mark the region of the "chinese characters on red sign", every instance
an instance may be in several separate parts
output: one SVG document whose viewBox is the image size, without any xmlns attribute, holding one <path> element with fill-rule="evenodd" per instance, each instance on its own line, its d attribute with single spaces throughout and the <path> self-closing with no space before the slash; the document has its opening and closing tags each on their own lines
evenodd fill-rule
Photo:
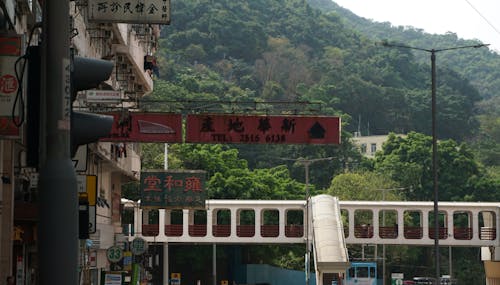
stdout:
<svg viewBox="0 0 500 285">
<path fill-rule="evenodd" d="M 14 66 L 21 53 L 21 37 L 17 36 L 11 37 L 0 37 L 0 138 L 19 138 L 19 129 L 14 122 L 19 122 L 19 104 L 15 106 L 15 99 L 19 89 L 19 83 L 17 79 Z M 13 108 L 16 107 L 14 110 L 14 119 L 12 116 Z"/>
<path fill-rule="evenodd" d="M 146 207 L 166 208 L 173 207 L 205 208 L 206 192 L 204 188 L 205 180 L 205 172 L 201 171 L 187 170 L 183 171 L 141 172 L 141 194 L 142 192 L 141 206 Z"/>
<path fill-rule="evenodd" d="M 193 143 L 257 143 L 266 144 L 270 143 L 287 144 L 340 144 L 340 117 L 312 116 L 266 116 L 232 115 L 206 114 L 204 115 L 188 115 L 187 120 L 187 128 L 186 142 Z"/>
</svg>

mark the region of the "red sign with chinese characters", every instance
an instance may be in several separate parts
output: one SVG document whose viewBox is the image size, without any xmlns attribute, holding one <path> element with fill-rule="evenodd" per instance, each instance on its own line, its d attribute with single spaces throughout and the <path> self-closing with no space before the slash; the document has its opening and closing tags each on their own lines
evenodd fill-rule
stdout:
<svg viewBox="0 0 500 285">
<path fill-rule="evenodd" d="M 240 115 L 201 114 L 203 115 L 187 115 L 187 128 L 186 142 L 193 143 L 236 143 L 259 144 L 340 144 L 340 117 L 314 116 L 262 116 Z"/>
<path fill-rule="evenodd" d="M 168 170 L 162 171 L 149 171 L 141 172 L 141 207 L 152 208 L 204 208 L 206 198 L 205 180 L 206 172 L 199 170 L 180 170 L 176 171 Z"/>
<path fill-rule="evenodd" d="M 109 137 L 100 139 L 102 141 L 137 142 L 153 142 L 176 143 L 182 142 L 182 114 L 154 113 L 144 113 L 124 112 L 122 113 L 112 113 L 106 115 L 111 115 L 114 117 L 114 121 L 111 133 Z"/>
<path fill-rule="evenodd" d="M 15 105 L 15 101 L 20 86 L 15 74 L 15 64 L 21 54 L 22 41 L 20 36 L 14 36 L 10 37 L 0 37 L 0 138 L 19 138 L 19 128 L 15 125 L 13 120 L 19 123 L 19 112 L 20 104 Z M 14 110 L 14 118 L 12 116 Z"/>
</svg>

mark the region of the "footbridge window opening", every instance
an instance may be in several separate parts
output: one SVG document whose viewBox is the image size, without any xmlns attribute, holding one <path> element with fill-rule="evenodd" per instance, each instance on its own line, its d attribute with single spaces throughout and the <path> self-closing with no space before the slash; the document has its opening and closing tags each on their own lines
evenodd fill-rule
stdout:
<svg viewBox="0 0 500 285">
<path fill-rule="evenodd" d="M 354 229 L 354 234 L 356 238 L 372 238 L 374 233 L 373 228 L 373 211 L 371 210 L 355 210 L 354 215 L 355 228 Z"/>
<path fill-rule="evenodd" d="M 408 211 L 404 211 L 404 238 L 407 239 L 422 239 L 423 235 L 423 228 L 422 211 L 409 210 Z"/>
<path fill-rule="evenodd" d="M 397 211 L 393 210 L 381 210 L 379 213 L 379 234 L 380 238 L 385 239 L 394 239 L 398 237 L 398 223 L 397 225 L 398 216 Z"/>
<path fill-rule="evenodd" d="M 439 211 L 438 214 L 438 223 L 439 227 L 438 232 L 438 238 L 441 239 L 445 239 L 449 236 L 448 235 L 447 221 L 448 217 L 445 211 Z M 429 239 L 435 239 L 436 234 L 435 236 L 436 230 L 434 224 L 435 224 L 434 215 L 434 211 L 430 211 L 428 216 L 429 228 Z"/>
<path fill-rule="evenodd" d="M 302 210 L 286 210 L 286 214 L 285 215 L 286 219 L 285 232 L 285 236 L 288 237 L 302 237 L 304 232 L 304 211 Z"/>
<path fill-rule="evenodd" d="M 341 209 L 340 214 L 341 212 L 341 218 L 343 226 L 344 233 L 344 237 L 346 238 L 349 237 L 349 211 L 345 209 Z"/>
<path fill-rule="evenodd" d="M 141 213 L 143 214 L 142 219 L 143 219 L 142 230 L 142 235 L 145 236 L 157 236 L 159 233 L 159 211 L 156 209 L 146 209 Z"/>
<path fill-rule="evenodd" d="M 214 219 L 213 224 L 213 235 L 216 237 L 229 237 L 231 233 L 231 213 L 230 209 L 214 209 L 213 212 L 214 213 L 213 218 Z"/>
<path fill-rule="evenodd" d="M 135 202 L 131 201 L 133 202 L 128 202 L 122 203 L 121 219 L 122 223 L 122 231 L 124 235 L 133 235 L 135 234 L 134 223 L 134 213 L 136 209 L 135 206 L 136 208 Z"/>
<path fill-rule="evenodd" d="M 479 220 L 479 238 L 482 240 L 495 240 L 497 237 L 496 233 L 497 229 L 496 220 L 497 218 L 495 212 L 491 211 L 481 211 L 478 216 Z"/>
<path fill-rule="evenodd" d="M 255 211 L 252 209 L 239 209 L 237 212 L 237 236 L 240 237 L 251 237 L 255 236 Z"/>
<path fill-rule="evenodd" d="M 275 209 L 266 209 L 262 211 L 261 218 L 262 221 L 261 226 L 261 236 L 264 237 L 278 237 L 279 235 L 279 210 Z"/>
<path fill-rule="evenodd" d="M 468 211 L 455 211 L 453 214 L 453 235 L 454 239 L 461 240 L 470 240 L 473 238 L 473 234 L 472 213 Z"/>
<path fill-rule="evenodd" d="M 206 210 L 190 210 L 189 213 L 189 235 L 195 237 L 202 237 L 207 235 L 207 214 Z"/>
<path fill-rule="evenodd" d="M 166 223 L 165 228 L 165 234 L 168 236 L 182 236 L 183 232 L 183 210 L 181 209 L 173 209 L 171 210 L 167 210 L 165 219 Z"/>
</svg>

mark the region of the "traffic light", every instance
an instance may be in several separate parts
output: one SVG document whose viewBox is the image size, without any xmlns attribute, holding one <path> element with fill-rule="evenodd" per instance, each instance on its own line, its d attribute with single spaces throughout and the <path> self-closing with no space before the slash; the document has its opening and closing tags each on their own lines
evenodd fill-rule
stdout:
<svg viewBox="0 0 500 285">
<path fill-rule="evenodd" d="M 39 167 L 40 126 L 40 119 L 41 112 L 40 108 L 41 94 L 41 80 L 40 76 L 41 64 L 41 46 L 29 46 L 27 50 L 28 69 L 27 92 L 27 110 L 26 114 L 27 118 L 26 137 L 26 166 L 35 168 Z"/>
<path fill-rule="evenodd" d="M 79 205 L 78 209 L 79 215 L 79 239 L 88 239 L 89 237 L 89 206 L 88 197 L 85 195 L 79 195 Z"/>
<path fill-rule="evenodd" d="M 71 143 L 70 149 L 72 158 L 75 154 L 78 146 L 98 141 L 99 138 L 108 136 L 111 131 L 113 121 L 113 117 L 99 114 L 75 111 L 71 111 Z M 113 63 L 109 61 L 97 59 L 80 57 L 74 56 L 72 62 L 71 85 L 71 89 L 72 103 L 76 98 L 76 92 L 98 87 L 97 86 L 102 82 L 109 78 L 113 70 Z"/>
</svg>

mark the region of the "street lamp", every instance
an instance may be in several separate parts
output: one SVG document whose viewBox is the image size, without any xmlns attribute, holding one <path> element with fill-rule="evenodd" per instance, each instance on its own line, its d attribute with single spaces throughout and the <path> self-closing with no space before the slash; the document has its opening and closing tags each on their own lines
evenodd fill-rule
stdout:
<svg viewBox="0 0 500 285">
<path fill-rule="evenodd" d="M 431 105 L 432 119 L 432 173 L 433 179 L 434 201 L 434 240 L 435 256 L 436 276 L 436 280 L 440 280 L 439 255 L 439 228 L 438 213 L 439 215 L 438 206 L 438 183 L 437 160 L 437 146 L 436 123 L 436 70 L 435 66 L 436 52 L 469 48 L 479 48 L 488 46 L 490 44 L 481 44 L 437 49 L 429 49 L 397 44 L 392 44 L 385 41 L 381 44 L 386 47 L 392 47 L 409 49 L 418 50 L 431 53 L 431 91 L 432 101 Z"/>
<path fill-rule="evenodd" d="M 291 159 L 281 158 L 284 160 L 294 161 L 303 165 L 305 169 L 305 197 L 306 203 L 305 208 L 305 231 L 304 229 L 306 246 L 305 265 L 305 281 L 306 285 L 309 285 L 310 259 L 310 255 L 311 249 L 309 243 L 309 195 L 310 197 L 309 190 L 309 166 L 313 163 L 320 161 L 325 161 L 334 159 L 336 157 L 325 157 L 327 158 L 305 159 L 301 158 L 295 159 Z"/>
</svg>

